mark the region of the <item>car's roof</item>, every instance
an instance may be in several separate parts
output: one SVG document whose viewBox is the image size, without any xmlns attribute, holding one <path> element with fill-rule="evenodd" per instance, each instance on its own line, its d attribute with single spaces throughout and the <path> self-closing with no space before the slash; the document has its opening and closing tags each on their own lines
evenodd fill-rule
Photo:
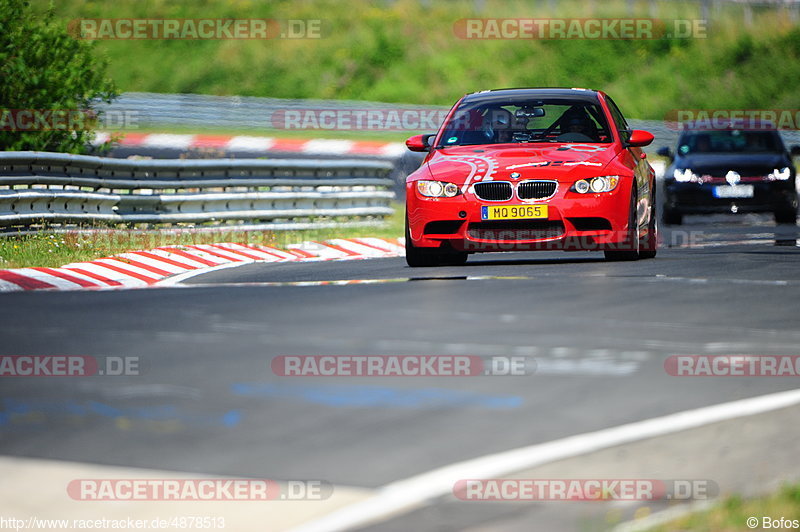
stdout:
<svg viewBox="0 0 800 532">
<path fill-rule="evenodd" d="M 464 97 L 464 102 L 483 101 L 501 101 L 505 99 L 529 98 L 532 99 L 563 99 L 580 101 L 588 103 L 597 103 L 599 99 L 599 92 L 594 90 L 571 88 L 508 88 L 483 91 L 469 94 Z"/>
</svg>

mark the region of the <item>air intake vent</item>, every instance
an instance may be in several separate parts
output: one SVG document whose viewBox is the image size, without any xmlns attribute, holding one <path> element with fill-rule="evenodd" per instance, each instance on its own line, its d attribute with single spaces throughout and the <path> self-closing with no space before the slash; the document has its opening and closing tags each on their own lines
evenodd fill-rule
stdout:
<svg viewBox="0 0 800 532">
<path fill-rule="evenodd" d="M 487 222 L 471 223 L 468 227 L 468 234 L 470 238 L 482 240 L 515 241 L 526 241 L 547 239 L 561 237 L 564 233 L 564 225 L 559 221 L 491 221 Z"/>
</svg>

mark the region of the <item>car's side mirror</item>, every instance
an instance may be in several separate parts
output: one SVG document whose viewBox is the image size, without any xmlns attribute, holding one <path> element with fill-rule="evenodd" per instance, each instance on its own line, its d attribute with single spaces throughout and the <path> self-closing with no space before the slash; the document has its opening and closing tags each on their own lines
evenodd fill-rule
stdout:
<svg viewBox="0 0 800 532">
<path fill-rule="evenodd" d="M 798 145 L 792 145 L 790 149 L 790 153 L 792 157 L 800 156 L 800 146 Z"/>
<path fill-rule="evenodd" d="M 659 148 L 656 153 L 660 156 L 671 159 L 673 158 L 673 153 L 672 153 L 670 148 L 666 146 L 662 146 L 664 147 Z"/>
<path fill-rule="evenodd" d="M 654 136 L 650 133 L 646 131 L 642 130 L 632 130 L 629 138 L 625 144 L 629 147 L 642 147 L 646 146 L 650 144 L 654 141 Z"/>
<path fill-rule="evenodd" d="M 425 152 L 430 151 L 430 143 L 433 138 L 436 134 L 420 134 L 411 137 L 407 139 L 405 143 L 407 147 L 410 151 L 421 152 Z"/>
</svg>

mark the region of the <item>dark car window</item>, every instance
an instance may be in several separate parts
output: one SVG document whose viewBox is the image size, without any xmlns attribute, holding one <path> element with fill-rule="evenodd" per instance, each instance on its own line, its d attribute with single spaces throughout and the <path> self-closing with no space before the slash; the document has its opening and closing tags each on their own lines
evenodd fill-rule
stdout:
<svg viewBox="0 0 800 532">
<path fill-rule="evenodd" d="M 627 141 L 630 136 L 630 127 L 616 104 L 611 98 L 607 96 L 606 99 L 612 118 L 616 126 L 618 132 L 623 141 Z"/>
<path fill-rule="evenodd" d="M 697 131 L 687 132 L 682 135 L 679 142 L 678 153 L 684 155 L 702 153 L 779 153 L 783 151 L 784 147 L 777 132 L 771 131 L 723 130 L 716 131 Z"/>
<path fill-rule="evenodd" d="M 562 142 L 571 143 L 608 143 L 612 140 L 605 117 L 599 105 L 580 101 L 566 99 L 534 100 L 520 98 L 503 101 L 477 101 L 463 102 L 445 125 L 438 147 L 448 147 L 468 145 L 511 143 Z"/>
</svg>

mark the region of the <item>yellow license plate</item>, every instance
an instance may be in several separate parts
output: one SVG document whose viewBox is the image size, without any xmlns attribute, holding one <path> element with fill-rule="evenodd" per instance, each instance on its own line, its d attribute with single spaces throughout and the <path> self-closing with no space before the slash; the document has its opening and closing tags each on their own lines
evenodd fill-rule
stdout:
<svg viewBox="0 0 800 532">
<path fill-rule="evenodd" d="M 481 207 L 481 219 L 486 220 L 530 219 L 548 219 L 548 205 L 499 205 L 487 206 L 485 205 Z"/>
</svg>

